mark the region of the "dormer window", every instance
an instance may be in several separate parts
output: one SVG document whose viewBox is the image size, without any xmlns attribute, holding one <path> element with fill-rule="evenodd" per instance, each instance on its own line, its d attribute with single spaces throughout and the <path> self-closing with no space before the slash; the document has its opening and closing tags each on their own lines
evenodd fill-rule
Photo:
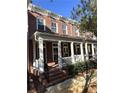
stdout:
<svg viewBox="0 0 124 93">
<path fill-rule="evenodd" d="M 40 18 L 37 18 L 37 30 L 43 30 L 44 31 L 45 30 L 44 23 L 44 19 Z"/>
<path fill-rule="evenodd" d="M 76 36 L 80 36 L 79 30 L 75 25 L 73 28 L 73 32 L 77 33 L 76 34 Z"/>
<path fill-rule="evenodd" d="M 57 24 L 54 22 L 52 22 L 51 25 L 51 29 L 53 32 L 57 32 Z"/>
<path fill-rule="evenodd" d="M 63 34 L 67 34 L 67 25 L 66 24 L 62 24 L 62 28 Z"/>
<path fill-rule="evenodd" d="M 77 28 L 75 27 L 73 27 L 73 32 L 77 32 Z"/>
</svg>

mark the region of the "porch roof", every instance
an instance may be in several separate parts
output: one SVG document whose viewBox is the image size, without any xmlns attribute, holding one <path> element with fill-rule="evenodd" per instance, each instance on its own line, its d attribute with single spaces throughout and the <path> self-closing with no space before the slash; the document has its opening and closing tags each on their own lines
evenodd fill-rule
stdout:
<svg viewBox="0 0 124 93">
<path fill-rule="evenodd" d="M 97 42 L 93 40 L 85 40 L 84 38 L 77 36 L 77 37 L 65 35 L 62 35 L 55 33 L 41 32 L 36 31 L 35 34 L 36 32 L 36 39 L 38 39 L 38 37 L 42 37 L 44 39 L 50 40 L 54 40 L 59 41 L 57 40 L 68 41 L 72 41 L 83 42 L 87 42 L 85 41 L 90 42 Z"/>
</svg>

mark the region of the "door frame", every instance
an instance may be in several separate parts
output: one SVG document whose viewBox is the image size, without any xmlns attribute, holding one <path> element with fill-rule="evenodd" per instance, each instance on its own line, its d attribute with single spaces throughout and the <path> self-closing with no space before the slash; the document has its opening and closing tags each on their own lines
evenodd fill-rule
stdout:
<svg viewBox="0 0 124 93">
<path fill-rule="evenodd" d="M 58 50 L 58 43 L 56 42 L 52 42 L 52 58 L 54 62 L 54 48 L 57 48 Z M 57 44 L 57 46 L 53 46 L 53 44 Z M 57 62 L 55 63 L 58 63 L 58 59 Z M 58 52 L 57 55 L 58 57 Z"/>
</svg>

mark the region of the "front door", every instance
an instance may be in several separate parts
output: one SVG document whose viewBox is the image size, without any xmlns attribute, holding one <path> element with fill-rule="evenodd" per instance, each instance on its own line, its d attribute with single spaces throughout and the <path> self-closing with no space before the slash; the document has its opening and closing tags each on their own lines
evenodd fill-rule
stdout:
<svg viewBox="0 0 124 93">
<path fill-rule="evenodd" d="M 52 45 L 53 51 L 53 60 L 57 65 L 58 61 L 58 44 L 57 43 L 53 43 Z"/>
</svg>

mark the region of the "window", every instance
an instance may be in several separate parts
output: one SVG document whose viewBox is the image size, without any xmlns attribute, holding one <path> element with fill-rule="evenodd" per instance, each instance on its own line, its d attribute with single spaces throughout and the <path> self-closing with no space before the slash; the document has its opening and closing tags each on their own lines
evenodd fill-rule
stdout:
<svg viewBox="0 0 124 93">
<path fill-rule="evenodd" d="M 62 43 L 62 51 L 63 49 L 62 53 L 62 57 L 67 57 L 71 56 L 71 54 L 70 43 Z"/>
<path fill-rule="evenodd" d="M 76 36 L 80 36 L 79 30 L 76 26 L 72 26 L 74 27 L 72 28 L 74 33 L 75 33 Z"/>
<path fill-rule="evenodd" d="M 56 24 L 57 23 L 53 22 L 51 24 L 51 29 L 53 32 L 57 32 Z"/>
<path fill-rule="evenodd" d="M 75 43 L 74 46 L 74 55 L 78 55 L 81 54 L 80 45 L 80 44 Z"/>
<path fill-rule="evenodd" d="M 63 34 L 67 34 L 67 30 L 66 32 L 67 27 L 66 24 L 62 24 L 62 28 Z"/>
<path fill-rule="evenodd" d="M 87 45 L 88 50 L 88 54 L 91 55 L 92 55 L 92 45 L 90 44 Z"/>
<path fill-rule="evenodd" d="M 44 20 L 40 18 L 37 18 L 37 29 L 40 30 L 44 30 Z"/>
<path fill-rule="evenodd" d="M 73 27 L 73 32 L 76 32 L 77 30 L 77 28 L 75 27 Z"/>
</svg>

